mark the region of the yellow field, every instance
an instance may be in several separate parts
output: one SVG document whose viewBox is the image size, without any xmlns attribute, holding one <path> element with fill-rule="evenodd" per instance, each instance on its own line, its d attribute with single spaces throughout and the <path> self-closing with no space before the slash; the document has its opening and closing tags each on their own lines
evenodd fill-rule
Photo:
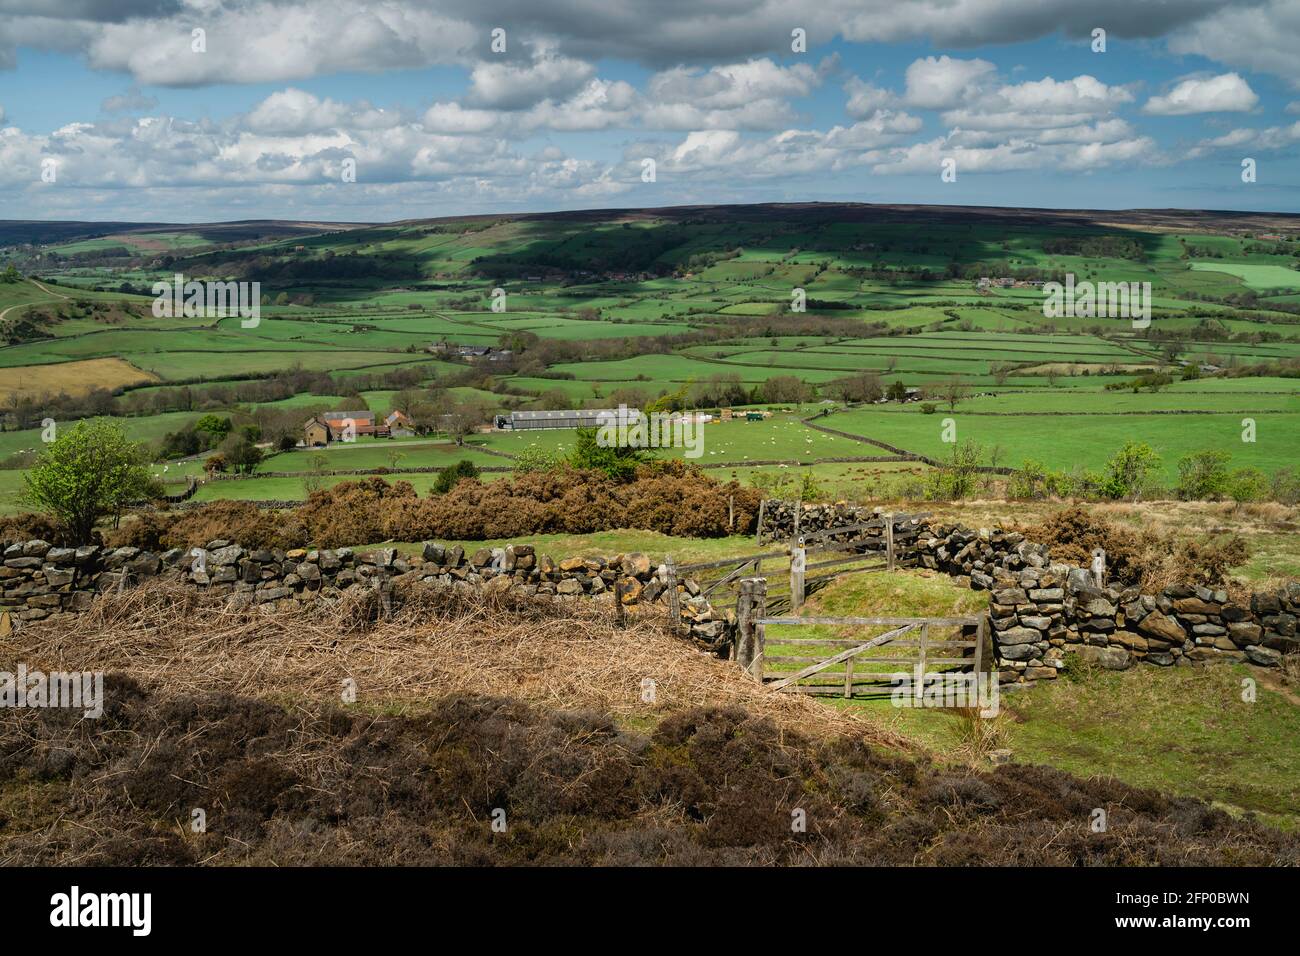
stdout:
<svg viewBox="0 0 1300 956">
<path fill-rule="evenodd" d="M 64 393 L 71 395 L 83 394 L 97 387 L 111 389 L 123 385 L 161 380 L 156 375 L 142 370 L 120 358 L 101 358 L 68 362 L 7 368 L 0 368 L 0 402 L 13 396 L 34 397 Z"/>
</svg>

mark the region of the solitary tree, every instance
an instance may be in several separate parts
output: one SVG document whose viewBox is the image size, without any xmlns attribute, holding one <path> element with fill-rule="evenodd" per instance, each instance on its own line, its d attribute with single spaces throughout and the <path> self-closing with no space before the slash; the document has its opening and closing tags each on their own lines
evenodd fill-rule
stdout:
<svg viewBox="0 0 1300 956">
<path fill-rule="evenodd" d="M 111 515 L 117 520 L 128 504 L 158 493 L 159 489 L 144 465 L 140 445 L 129 442 L 120 426 L 104 420 L 79 421 L 62 432 L 40 455 L 25 476 L 24 501 L 52 515 L 62 524 L 69 541 L 76 544 L 90 543 L 96 521 Z"/>
<path fill-rule="evenodd" d="M 950 412 L 955 411 L 956 406 L 969 396 L 969 388 L 959 376 L 954 376 L 943 384 L 941 395 L 949 408 Z"/>
<path fill-rule="evenodd" d="M 487 406 L 482 402 L 472 399 L 457 402 L 453 399 L 446 407 L 441 417 L 441 425 L 458 446 L 463 445 L 466 437 L 474 433 L 478 426 L 487 421 L 489 414 Z"/>
<path fill-rule="evenodd" d="M 651 460 L 651 456 L 642 449 L 626 445 L 604 445 L 600 442 L 598 428 L 579 428 L 576 433 L 575 444 L 567 462 L 575 469 L 588 469 L 602 471 L 610 478 L 621 481 L 628 481 L 634 478 L 638 466 Z"/>
<path fill-rule="evenodd" d="M 247 434 L 238 434 L 230 437 L 223 447 L 223 454 L 228 465 L 238 474 L 252 474 L 263 458 L 262 451 Z"/>
</svg>

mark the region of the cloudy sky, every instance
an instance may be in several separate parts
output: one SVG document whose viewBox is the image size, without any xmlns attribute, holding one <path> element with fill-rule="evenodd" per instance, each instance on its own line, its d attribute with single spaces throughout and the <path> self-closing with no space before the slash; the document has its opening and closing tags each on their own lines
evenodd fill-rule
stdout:
<svg viewBox="0 0 1300 956">
<path fill-rule="evenodd" d="M 466 213 L 723 202 L 834 200 L 1100 208 L 1167 207 L 1300 211 L 1300 0 L 546 0 L 0 0 L 0 218 L 214 221 L 257 217 L 373 221 Z M 1245 159 L 1255 160 L 1256 182 L 1241 181 Z M 954 163 L 955 182 L 940 177 L 946 159 Z"/>
</svg>

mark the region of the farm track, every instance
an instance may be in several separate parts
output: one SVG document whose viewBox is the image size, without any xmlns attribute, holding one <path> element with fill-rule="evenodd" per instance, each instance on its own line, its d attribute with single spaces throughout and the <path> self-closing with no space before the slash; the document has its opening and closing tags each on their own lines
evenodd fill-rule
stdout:
<svg viewBox="0 0 1300 956">
<path fill-rule="evenodd" d="M 40 304 L 50 300 L 44 299 L 39 299 L 25 303 L 21 303 L 8 307 L 0 312 L 0 321 L 3 321 L 9 312 L 15 309 L 28 307 L 32 305 Z M 31 282 L 49 295 L 62 300 L 69 300 L 70 296 L 55 292 L 47 287 L 42 283 L 32 278 Z"/>
</svg>

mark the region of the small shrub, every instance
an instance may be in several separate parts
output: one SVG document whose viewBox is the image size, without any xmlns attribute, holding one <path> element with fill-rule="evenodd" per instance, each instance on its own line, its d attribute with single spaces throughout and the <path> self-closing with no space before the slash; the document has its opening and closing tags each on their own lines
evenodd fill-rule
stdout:
<svg viewBox="0 0 1300 956">
<path fill-rule="evenodd" d="M 564 466 L 565 462 L 564 456 L 553 450 L 536 447 L 530 447 L 519 454 L 514 461 L 513 471 L 517 475 L 539 472 L 553 471 Z"/>
<path fill-rule="evenodd" d="M 478 467 L 468 460 L 461 460 L 456 464 L 443 469 L 438 472 L 431 486 L 432 491 L 437 494 L 445 494 L 458 484 L 461 480 L 468 479 L 476 481 L 481 477 Z"/>
<path fill-rule="evenodd" d="M 1229 453 L 1219 450 L 1206 450 L 1182 457 L 1178 462 L 1179 476 L 1176 494 L 1184 500 L 1219 500 L 1229 492 L 1230 482 L 1228 463 L 1231 457 Z"/>
</svg>

